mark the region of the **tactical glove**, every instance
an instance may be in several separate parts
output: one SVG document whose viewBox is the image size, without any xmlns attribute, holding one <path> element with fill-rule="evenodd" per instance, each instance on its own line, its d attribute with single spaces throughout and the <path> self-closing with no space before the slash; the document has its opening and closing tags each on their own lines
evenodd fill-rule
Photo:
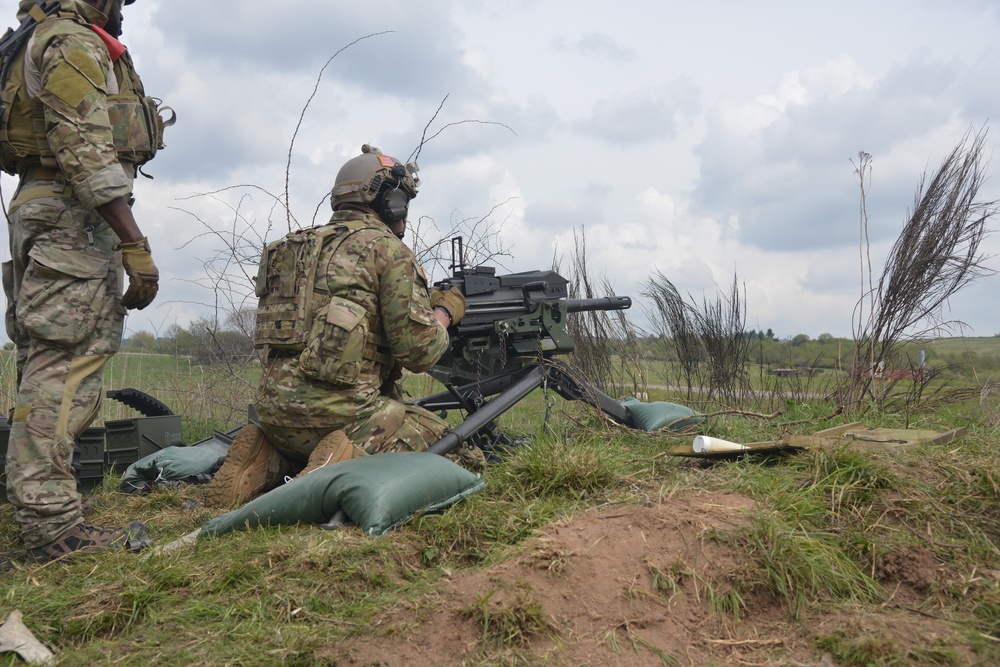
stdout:
<svg viewBox="0 0 1000 667">
<path fill-rule="evenodd" d="M 140 241 L 116 244 L 115 249 L 121 251 L 123 266 L 129 281 L 129 286 L 122 299 L 122 305 L 129 309 L 143 309 L 153 301 L 158 291 L 158 285 L 159 273 L 152 259 L 147 238 L 143 237 Z"/>
<path fill-rule="evenodd" d="M 457 287 L 453 287 L 448 290 L 443 292 L 436 289 L 431 292 L 431 304 L 432 308 L 442 308 L 448 313 L 451 319 L 451 324 L 455 325 L 461 320 L 465 313 L 465 297 Z"/>
</svg>

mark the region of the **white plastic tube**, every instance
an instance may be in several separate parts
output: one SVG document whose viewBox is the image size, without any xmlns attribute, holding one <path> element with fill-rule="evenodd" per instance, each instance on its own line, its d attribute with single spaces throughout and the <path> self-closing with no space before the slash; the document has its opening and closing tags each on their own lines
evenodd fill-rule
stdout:
<svg viewBox="0 0 1000 667">
<path fill-rule="evenodd" d="M 693 445 L 695 453 L 720 452 L 730 452 L 743 451 L 749 449 L 745 445 L 711 437 L 699 435 L 695 437 Z"/>
</svg>

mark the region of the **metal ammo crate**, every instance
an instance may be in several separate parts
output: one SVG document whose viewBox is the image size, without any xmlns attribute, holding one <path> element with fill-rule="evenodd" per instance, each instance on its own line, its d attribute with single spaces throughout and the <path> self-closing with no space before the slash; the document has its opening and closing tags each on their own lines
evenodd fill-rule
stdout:
<svg viewBox="0 0 1000 667">
<path fill-rule="evenodd" d="M 130 465 L 140 459 L 170 446 L 183 446 L 182 427 L 182 419 L 180 415 L 164 415 L 166 416 L 144 417 L 106 421 L 106 462 L 108 467 L 118 472 L 122 472 Z"/>
</svg>

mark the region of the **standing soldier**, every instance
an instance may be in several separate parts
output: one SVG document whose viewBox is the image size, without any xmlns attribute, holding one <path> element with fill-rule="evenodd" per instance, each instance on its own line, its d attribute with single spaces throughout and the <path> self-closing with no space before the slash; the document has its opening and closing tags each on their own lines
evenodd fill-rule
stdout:
<svg viewBox="0 0 1000 667">
<path fill-rule="evenodd" d="M 131 213 L 132 185 L 138 169 L 162 147 L 163 122 L 154 99 L 146 97 L 130 56 L 118 39 L 122 25 L 121 5 L 135 0 L 63 0 L 47 3 L 21 0 L 18 15 L 21 27 L 12 37 L 23 42 L 3 63 L 0 163 L 4 170 L 19 177 L 19 186 L 7 212 L 11 260 L 3 264 L 3 284 L 7 299 L 6 327 L 17 348 L 18 395 L 13 411 L 6 469 L 8 492 L 29 558 L 41 563 L 72 553 L 101 551 L 145 542 L 126 530 L 85 524 L 71 464 L 75 438 L 95 420 L 101 400 L 103 368 L 120 347 L 126 309 L 144 309 L 156 296 L 159 276 L 146 240 Z M 121 270 L 128 276 L 128 289 L 122 297 Z"/>
<path fill-rule="evenodd" d="M 445 353 L 449 343 L 447 328 L 464 316 L 464 297 L 458 290 L 429 293 L 426 277 L 411 251 L 402 243 L 409 201 L 417 195 L 416 170 L 366 144 L 361 155 L 349 160 L 339 171 L 332 192 L 333 217 L 328 224 L 295 232 L 267 246 L 262 256 L 257 277 L 258 304 L 254 345 L 264 350 L 264 368 L 255 409 L 261 425 L 247 424 L 234 439 L 226 461 L 209 486 L 206 502 L 217 507 L 231 507 L 279 485 L 286 475 L 357 456 L 395 450 L 425 450 L 447 430 L 447 423 L 425 409 L 400 402 L 401 367 L 414 372 L 426 371 Z M 486 463 L 481 452 L 465 450 L 463 462 L 474 466 Z"/>
</svg>

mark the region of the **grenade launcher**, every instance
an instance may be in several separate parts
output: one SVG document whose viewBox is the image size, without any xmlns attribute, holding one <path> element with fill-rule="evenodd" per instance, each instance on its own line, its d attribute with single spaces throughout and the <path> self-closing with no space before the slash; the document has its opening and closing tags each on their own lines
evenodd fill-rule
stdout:
<svg viewBox="0 0 1000 667">
<path fill-rule="evenodd" d="M 443 291 L 457 286 L 467 298 L 465 316 L 449 329 L 450 347 L 429 374 L 446 386 L 447 391 L 414 401 L 432 411 L 463 409 L 467 414 L 466 421 L 450 431 L 428 451 L 441 454 L 448 453 L 473 436 L 493 433 L 493 419 L 511 408 L 535 389 L 544 385 L 568 400 L 583 400 L 600 409 L 617 421 L 628 425 L 628 413 L 621 404 L 571 373 L 569 368 L 552 357 L 574 351 L 574 340 L 567 330 L 568 317 L 574 313 L 598 310 L 624 310 L 631 306 L 631 297 L 624 296 L 584 299 L 568 299 L 568 281 L 553 270 L 540 270 L 497 276 L 494 267 L 464 267 L 462 237 L 452 239 L 452 276 L 436 283 L 434 287 Z M 463 386 L 455 386 L 456 381 L 466 382 Z"/>
</svg>

